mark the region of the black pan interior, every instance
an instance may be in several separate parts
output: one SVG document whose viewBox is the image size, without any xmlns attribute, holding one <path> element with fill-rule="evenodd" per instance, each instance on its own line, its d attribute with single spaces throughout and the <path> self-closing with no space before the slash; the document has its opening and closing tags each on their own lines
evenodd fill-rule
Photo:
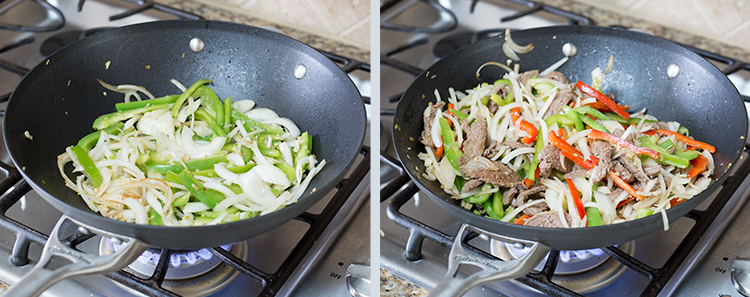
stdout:
<svg viewBox="0 0 750 297">
<path fill-rule="evenodd" d="M 598 67 L 604 70 L 610 55 L 614 55 L 614 69 L 605 77 L 603 92 L 613 94 L 619 103 L 630 105 L 633 112 L 643 109 L 663 121 L 678 121 L 689 128 L 691 136 L 716 146 L 717 151 L 714 155 L 716 163 L 715 180 L 707 191 L 666 212 L 671 222 L 697 206 L 719 187 L 732 163 L 736 162 L 745 142 L 747 119 L 745 107 L 737 91 L 727 78 L 712 64 L 682 47 L 662 39 L 641 33 L 611 28 L 582 26 L 562 26 L 512 32 L 513 40 L 522 45 L 532 42 L 536 47 L 529 53 L 519 55 L 521 72 L 536 69 L 543 70 L 563 57 L 562 46 L 566 43 L 573 43 L 578 49 L 578 53 L 558 70 L 566 75 L 571 82 L 591 82 L 591 71 Z M 419 141 L 423 126 L 423 111 L 429 102 L 435 102 L 434 90 L 438 90 L 443 98 L 449 98 L 448 87 L 463 91 L 474 87 L 481 82 L 491 82 L 502 77 L 505 71 L 498 67 L 485 67 L 478 80 L 474 73 L 484 62 L 493 61 L 505 63 L 507 59 L 500 49 L 503 41 L 502 36 L 487 39 L 458 50 L 434 64 L 415 80 L 403 95 L 394 119 L 394 141 L 399 158 L 415 182 L 437 203 L 459 219 L 498 233 L 518 238 L 540 241 L 556 249 L 581 249 L 607 246 L 631 240 L 662 228 L 662 217 L 657 215 L 621 224 L 592 228 L 570 229 L 553 229 L 522 226 L 505 223 L 478 216 L 458 206 L 456 201 L 442 191 L 437 181 L 431 182 L 421 177 L 424 167 L 417 154 L 425 151 Z M 672 79 L 667 76 L 667 68 L 671 63 L 680 67 L 680 75 Z"/>
<path fill-rule="evenodd" d="M 120 28 L 96 34 L 60 50 L 32 70 L 16 88 L 7 106 L 5 120 L 5 140 L 13 160 L 24 176 L 45 199 L 59 209 L 77 219 L 113 232 L 137 237 L 155 246 L 173 248 L 196 248 L 236 242 L 269 230 L 293 218 L 319 200 L 340 181 L 358 154 L 364 137 L 366 122 L 365 109 L 359 93 L 349 78 L 338 66 L 310 47 L 288 37 L 262 29 L 238 24 L 209 21 L 162 21 Z M 202 78 L 212 79 L 216 93 L 222 98 L 232 97 L 233 101 L 251 99 L 260 107 L 273 108 L 280 116 L 290 118 L 303 130 L 313 135 L 314 153 L 319 160 L 325 159 L 327 164 L 310 185 L 308 191 L 299 202 L 268 215 L 225 225 L 183 228 L 143 226 L 106 219 L 91 211 L 74 192 L 66 188 L 56 166 L 57 156 L 83 136 L 93 131 L 91 124 L 99 115 L 115 111 L 114 104 L 123 100 L 123 96 L 104 89 L 95 79 L 100 79 L 111 84 L 132 84 L 144 86 L 157 97 L 181 92 L 168 81 L 174 78 L 187 86 Z M 205 49 L 197 53 L 190 50 L 189 41 L 196 36 L 204 41 Z M 294 68 L 303 64 L 308 71 L 301 80 L 294 77 Z M 24 137 L 25 130 L 29 132 L 33 140 Z"/>
</svg>

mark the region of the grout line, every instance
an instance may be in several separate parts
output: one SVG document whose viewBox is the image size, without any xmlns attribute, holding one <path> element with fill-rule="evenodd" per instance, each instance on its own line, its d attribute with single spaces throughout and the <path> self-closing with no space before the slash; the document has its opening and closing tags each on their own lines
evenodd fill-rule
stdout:
<svg viewBox="0 0 750 297">
<path fill-rule="evenodd" d="M 335 33 L 335 31 L 324 16 L 320 10 L 318 5 L 320 1 L 307 0 L 303 1 L 307 4 L 314 13 L 317 19 L 323 26 L 327 33 Z"/>
<path fill-rule="evenodd" d="M 734 35 L 747 29 L 750 28 L 750 20 L 747 20 L 743 23 L 742 23 L 734 28 L 723 34 L 722 37 L 729 39 Z"/>
<path fill-rule="evenodd" d="M 359 20 L 345 29 L 338 33 L 338 36 L 343 38 L 344 37 L 349 34 L 366 25 L 369 24 L 370 20 L 370 16 L 368 15 Z"/>
</svg>

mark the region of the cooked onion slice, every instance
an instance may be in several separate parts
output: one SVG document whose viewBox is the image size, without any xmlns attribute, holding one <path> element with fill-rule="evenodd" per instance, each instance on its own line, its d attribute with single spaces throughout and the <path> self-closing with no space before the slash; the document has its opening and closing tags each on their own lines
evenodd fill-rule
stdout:
<svg viewBox="0 0 750 297">
<path fill-rule="evenodd" d="M 517 53 L 527 53 L 531 51 L 534 47 L 533 43 L 530 43 L 524 46 L 519 46 L 516 42 L 512 40 L 511 36 L 511 32 L 510 28 L 506 28 L 505 34 L 505 38 L 504 38 L 506 42 L 513 51 Z"/>
</svg>

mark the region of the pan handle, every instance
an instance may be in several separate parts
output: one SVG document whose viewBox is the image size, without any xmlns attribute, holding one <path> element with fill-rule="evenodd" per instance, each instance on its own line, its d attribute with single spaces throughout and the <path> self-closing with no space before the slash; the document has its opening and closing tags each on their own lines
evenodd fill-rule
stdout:
<svg viewBox="0 0 750 297">
<path fill-rule="evenodd" d="M 492 233 L 464 223 L 457 235 L 450 252 L 447 274 L 440 283 L 428 296 L 434 297 L 461 296 L 473 287 L 488 283 L 515 278 L 524 275 L 533 270 L 536 265 L 541 262 L 550 250 L 549 246 L 538 242 L 516 239 Z M 506 261 L 481 258 L 467 252 L 463 246 L 464 239 L 467 235 L 470 231 L 486 235 L 494 239 L 517 245 L 522 245 L 531 248 L 525 255 L 518 259 Z M 459 278 L 458 271 L 461 264 L 473 265 L 481 269 L 465 278 Z"/>
<path fill-rule="evenodd" d="M 20 282 L 12 286 L 6 291 L 5 296 L 37 296 L 54 284 L 64 279 L 76 276 L 95 274 L 101 274 L 120 270 L 131 263 L 148 248 L 148 244 L 137 239 L 119 235 L 86 225 L 67 216 L 63 215 L 58 221 L 43 249 L 41 257 L 38 263 L 22 278 Z M 101 256 L 84 253 L 72 247 L 62 243 L 59 238 L 60 231 L 65 229 L 70 224 L 78 225 L 78 232 L 85 233 L 91 233 L 111 237 L 114 242 L 118 240 L 125 243 L 123 249 L 108 255 Z M 65 258 L 72 263 L 56 268 L 46 267 L 55 256 Z"/>
</svg>

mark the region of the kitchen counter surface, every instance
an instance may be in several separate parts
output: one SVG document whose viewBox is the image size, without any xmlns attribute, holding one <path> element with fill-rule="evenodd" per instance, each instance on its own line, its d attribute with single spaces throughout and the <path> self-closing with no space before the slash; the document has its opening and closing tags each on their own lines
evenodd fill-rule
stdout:
<svg viewBox="0 0 750 297">
<path fill-rule="evenodd" d="M 233 22 L 256 26 L 268 26 L 276 28 L 284 32 L 289 36 L 315 48 L 349 58 L 355 59 L 362 62 L 369 63 L 370 59 L 370 52 L 357 47 L 330 40 L 320 36 L 285 26 L 272 23 L 268 21 L 233 12 L 220 8 L 198 2 L 186 0 L 157 0 L 156 2 L 199 15 L 209 20 L 216 20 Z"/>
<path fill-rule="evenodd" d="M 588 5 L 568 0 L 535 0 L 536 2 L 555 7 L 591 18 L 598 26 L 611 26 L 616 25 L 643 30 L 660 37 L 685 45 L 715 53 L 744 62 L 750 62 L 750 49 L 730 45 L 684 31 L 645 21 Z M 381 286 L 381 296 L 427 296 L 428 292 L 421 288 L 381 268 L 380 282 Z M 488 2 L 502 2 L 502 0 L 491 0 Z"/>
</svg>

